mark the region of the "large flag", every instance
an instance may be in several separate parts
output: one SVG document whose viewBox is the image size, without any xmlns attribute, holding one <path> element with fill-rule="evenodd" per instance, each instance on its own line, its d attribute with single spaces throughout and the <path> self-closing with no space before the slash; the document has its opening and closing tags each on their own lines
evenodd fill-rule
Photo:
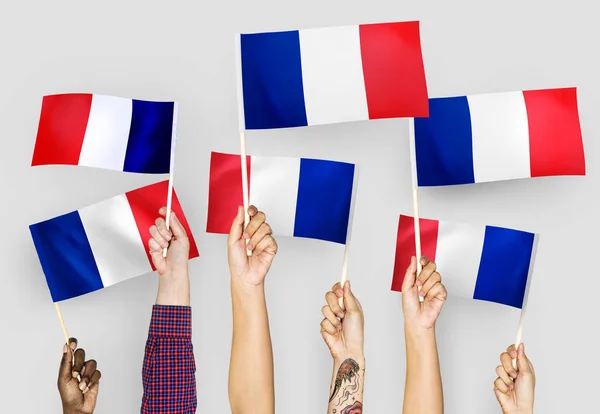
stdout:
<svg viewBox="0 0 600 414">
<path fill-rule="evenodd" d="M 170 172 L 170 165 L 172 142 L 176 137 L 177 114 L 177 102 L 156 102 L 93 94 L 60 94 L 44 96 L 32 164 L 32 166 L 52 164 L 62 164 L 92 167 L 135 173 L 161 174 Z"/>
<path fill-rule="evenodd" d="M 273 229 L 274 234 L 281 236 L 310 238 L 345 244 L 347 236 L 353 189 L 355 166 L 349 163 L 305 158 L 261 157 L 247 156 L 249 187 L 249 202 L 267 213 L 267 221 Z M 242 206 L 242 181 L 240 156 L 213 152 L 211 156 L 207 228 L 207 232 L 225 234 L 229 233 L 232 221 L 236 214 L 238 206 Z"/>
<path fill-rule="evenodd" d="M 476 183 L 534 177 L 568 175 L 585 175 L 585 158 L 579 119 L 576 88 L 562 88 L 429 99 L 429 118 L 414 118 L 414 138 L 418 186 L 435 186 Z"/>
<path fill-rule="evenodd" d="M 30 230 L 53 301 L 57 302 L 85 294 L 155 270 L 150 257 L 147 243 L 150 237 L 149 230 L 157 218 L 159 209 L 165 205 L 168 181 L 164 181 L 131 191 L 84 208 L 30 226 Z M 175 192 L 173 192 L 172 209 L 176 214 L 186 231 L 190 241 L 190 259 L 199 256 L 195 241 Z"/>
<path fill-rule="evenodd" d="M 528 232 L 499 227 L 450 222 L 425 219 L 420 219 L 422 254 L 435 262 L 449 293 L 457 297 L 470 298 L 498 303 L 522 309 L 527 284 L 533 270 L 538 236 Z M 414 221 L 413 217 L 401 215 L 399 220 L 395 262 L 392 286 L 392 290 L 401 291 L 403 279 L 411 257 L 415 255 Z"/>
<path fill-rule="evenodd" d="M 295 127 L 385 118 L 408 117 L 424 117 L 428 115 L 428 96 L 420 40 L 419 21 L 384 23 L 248 34 L 241 34 L 237 40 L 238 78 L 241 120 L 240 127 L 248 130 Z"/>
</svg>

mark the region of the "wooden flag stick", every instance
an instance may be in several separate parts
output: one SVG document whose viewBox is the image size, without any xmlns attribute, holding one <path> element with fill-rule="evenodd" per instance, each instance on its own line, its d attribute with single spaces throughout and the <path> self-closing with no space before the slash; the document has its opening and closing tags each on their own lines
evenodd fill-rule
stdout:
<svg viewBox="0 0 600 414">
<path fill-rule="evenodd" d="M 537 233 L 534 237 L 534 239 L 528 273 L 522 308 L 521 307 L 521 311 L 517 331 L 515 343 L 515 347 L 517 350 L 522 341 L 523 329 L 528 301 L 530 287 L 534 266 L 535 259 L 537 251 L 537 247 L 539 239 Z M 512 363 L 514 369 L 517 369 L 517 360 L 513 359 Z"/>
<path fill-rule="evenodd" d="M 245 137 L 245 133 L 241 131 L 240 136 L 240 154 L 241 160 L 242 182 L 242 187 L 244 210 L 244 230 L 248 225 L 250 220 L 248 212 L 249 204 L 248 176 L 247 171 L 246 139 Z M 252 256 L 252 252 L 249 250 L 247 250 L 247 256 Z M 248 244 L 249 240 L 246 240 L 246 244 Z"/>
<path fill-rule="evenodd" d="M 165 217 L 167 230 L 171 229 L 170 228 L 170 220 L 172 203 L 173 183 L 174 176 L 175 158 L 175 150 L 177 139 L 177 127 L 178 107 L 178 103 L 174 101 L 173 119 L 172 136 L 172 140 L 171 145 L 169 181 L 168 185 L 167 204 L 167 209 Z M 167 258 L 167 252 L 168 248 L 163 248 L 163 258 Z"/>
<path fill-rule="evenodd" d="M 349 255 L 353 223 L 353 218 L 354 214 L 356 194 L 358 185 L 358 166 L 354 165 L 354 169 L 353 182 L 351 200 L 349 216 L 348 227 L 344 252 L 343 267 L 342 265 L 341 285 L 342 289 L 343 289 L 347 280 L 347 274 Z M 338 302 L 341 308 L 344 310 L 343 297 L 338 299 Z"/>
<path fill-rule="evenodd" d="M 413 193 L 413 212 L 414 226 L 415 242 L 417 266 L 417 278 L 422 271 L 421 258 L 422 254 L 421 249 L 420 221 L 418 201 L 418 187 L 416 163 L 416 149 L 415 144 L 414 121 L 414 118 L 409 119 L 409 140 L 411 164 Z M 424 302 L 424 298 L 419 295 L 420 302 Z M 421 286 L 419 286 L 417 291 L 421 292 Z"/>
</svg>

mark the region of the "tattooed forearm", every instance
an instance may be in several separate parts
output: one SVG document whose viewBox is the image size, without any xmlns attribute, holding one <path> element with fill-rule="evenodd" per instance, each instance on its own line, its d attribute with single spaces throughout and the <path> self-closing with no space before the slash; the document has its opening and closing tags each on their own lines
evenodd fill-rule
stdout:
<svg viewBox="0 0 600 414">
<path fill-rule="evenodd" d="M 340 366 L 333 382 L 331 395 L 329 401 L 330 414 L 362 414 L 362 395 L 361 372 L 365 372 L 354 359 L 346 359 Z"/>
</svg>

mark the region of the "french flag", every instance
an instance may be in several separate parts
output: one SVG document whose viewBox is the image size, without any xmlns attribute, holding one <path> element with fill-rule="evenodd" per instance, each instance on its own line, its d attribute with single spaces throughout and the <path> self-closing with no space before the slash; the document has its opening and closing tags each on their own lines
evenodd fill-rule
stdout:
<svg viewBox="0 0 600 414">
<path fill-rule="evenodd" d="M 528 232 L 499 227 L 468 224 L 425 219 L 420 219 L 421 240 L 422 254 L 435 262 L 449 293 L 457 297 L 470 298 L 503 304 L 517 308 L 522 308 L 526 290 L 534 265 L 538 236 Z M 395 262 L 392 286 L 392 291 L 401 291 L 403 279 L 411 257 L 415 255 L 414 217 L 401 215 L 399 220 Z"/>
<path fill-rule="evenodd" d="M 559 88 L 429 99 L 429 118 L 414 118 L 414 145 L 418 186 L 437 186 L 463 184 L 546 176 L 576 176 L 585 175 L 585 157 L 578 111 L 576 88 Z"/>
<path fill-rule="evenodd" d="M 282 236 L 312 238 L 342 244 L 346 243 L 353 190 L 355 165 L 350 163 L 303 158 L 263 157 L 247 156 L 249 198 L 250 204 L 254 205 L 266 213 L 268 222 L 276 235 Z M 208 233 L 228 234 L 239 205 L 243 205 L 241 165 L 240 155 L 226 154 L 215 152 L 211 153 L 207 229 Z"/>
<path fill-rule="evenodd" d="M 242 34 L 236 39 L 238 52 L 238 83 L 240 102 L 241 125 L 247 130 L 295 127 L 385 118 L 408 117 L 426 117 L 428 113 L 428 96 L 421 48 L 419 21 L 383 23 L 248 34 Z"/>
<path fill-rule="evenodd" d="M 56 164 L 76 165 L 136 173 L 161 174 L 170 173 L 171 151 L 177 128 L 177 103 L 146 101 L 94 94 L 59 94 L 44 96 L 32 162 L 32 166 Z"/>
<path fill-rule="evenodd" d="M 155 222 L 160 208 L 166 205 L 168 181 L 164 181 L 131 191 L 70 213 L 31 225 L 30 230 L 33 240 L 53 301 L 57 302 L 89 293 L 120 282 L 155 270 L 146 245 L 150 237 L 149 229 Z M 173 192 L 172 209 L 185 229 L 190 241 L 190 259 L 199 256 L 195 241 L 175 192 Z"/>
</svg>

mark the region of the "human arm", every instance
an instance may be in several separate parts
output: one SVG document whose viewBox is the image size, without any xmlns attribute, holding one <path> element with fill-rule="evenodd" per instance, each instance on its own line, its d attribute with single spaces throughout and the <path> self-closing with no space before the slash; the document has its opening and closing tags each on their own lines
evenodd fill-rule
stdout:
<svg viewBox="0 0 600 414">
<path fill-rule="evenodd" d="M 402 295 L 406 351 L 406 379 L 403 410 L 403 414 L 440 414 L 444 412 L 442 383 L 435 331 L 435 324 L 447 297 L 447 292 L 441 281 L 441 276 L 436 270 L 436 265 L 423 257 L 420 262 L 424 267 L 417 278 L 417 259 L 413 257 L 405 275 L 402 288 Z M 423 302 L 419 301 L 419 296 L 423 297 Z"/>
<path fill-rule="evenodd" d="M 229 376 L 229 400 L 233 414 L 269 414 L 274 412 L 274 381 L 272 348 L 265 296 L 264 281 L 277 251 L 277 243 L 271 235 L 271 228 L 266 222 L 266 215 L 251 205 L 248 211 L 251 218 L 248 227 L 244 229 L 244 209 L 239 206 L 237 215 L 233 221 L 228 240 L 228 257 L 231 279 L 231 287 L 233 318 L 233 332 Z M 252 251 L 252 256 L 247 256 L 247 248 Z"/>
<path fill-rule="evenodd" d="M 323 319 L 321 323 L 321 334 L 329 349 L 333 360 L 333 372 L 327 414 L 362 414 L 365 375 L 364 338 L 364 319 L 362 306 L 351 290 L 350 282 L 346 281 L 343 288 L 338 282 L 326 295 L 326 304 L 322 309 Z M 343 309 L 339 303 L 339 298 L 343 298 Z"/>
</svg>

